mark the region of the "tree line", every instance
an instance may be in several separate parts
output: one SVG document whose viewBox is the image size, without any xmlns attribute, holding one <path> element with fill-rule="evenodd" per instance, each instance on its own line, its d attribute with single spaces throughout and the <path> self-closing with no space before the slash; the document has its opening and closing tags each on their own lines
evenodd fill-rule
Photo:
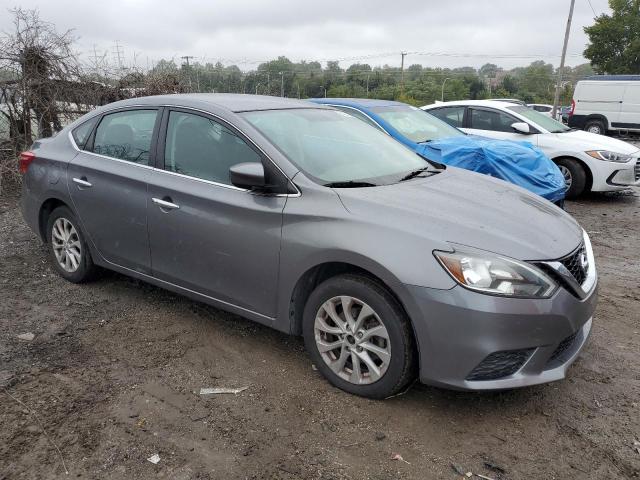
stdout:
<svg viewBox="0 0 640 480">
<path fill-rule="evenodd" d="M 331 97 L 353 97 L 398 100 L 417 105 L 423 105 L 437 100 L 480 99 L 504 97 L 517 98 L 529 103 L 551 103 L 558 71 L 553 65 L 542 61 L 536 61 L 527 66 L 506 70 L 494 64 L 488 63 L 477 69 L 473 67 L 439 68 L 413 64 L 403 70 L 394 66 L 372 66 L 366 63 L 355 63 L 345 68 L 341 67 L 339 61 L 330 61 L 323 65 L 316 61 L 294 62 L 283 56 L 276 59 L 262 63 L 254 70 L 244 72 L 236 65 L 226 66 L 220 63 L 184 63 L 180 65 L 171 60 L 161 60 L 145 75 L 162 78 L 173 77 L 180 91 L 246 93 L 282 96 L 294 98 Z M 588 63 L 574 67 L 566 67 L 563 73 L 562 101 L 566 103 L 570 102 L 574 85 L 579 79 L 595 73 Z"/>
<path fill-rule="evenodd" d="M 3 179 L 19 180 L 14 166 L 17 153 L 29 147 L 35 137 L 52 135 L 73 119 L 97 106 L 121 99 L 144 95 L 191 92 L 226 92 L 282 96 L 295 98 L 328 97 L 357 97 L 400 100 L 417 106 L 442 100 L 501 98 L 517 98 L 529 103 L 548 103 L 552 101 L 558 69 L 541 59 L 525 66 L 506 70 L 490 62 L 481 67 L 437 68 L 412 63 L 405 69 L 390 65 L 374 66 L 367 63 L 354 63 L 346 68 L 338 61 L 292 61 L 284 56 L 260 64 L 253 70 L 243 71 L 236 65 L 190 62 L 179 64 L 172 60 L 161 60 L 149 69 L 115 67 L 104 62 L 89 64 L 75 53 L 75 38 L 70 31 L 58 32 L 54 25 L 40 19 L 38 11 L 18 8 L 10 10 L 15 28 L 0 37 L 0 193 Z M 560 103 L 569 104 L 576 81 L 595 73 L 640 73 L 640 0 L 609 0 L 612 13 L 596 17 L 594 25 L 584 28 L 591 41 L 583 55 L 592 62 L 564 69 Z"/>
</svg>

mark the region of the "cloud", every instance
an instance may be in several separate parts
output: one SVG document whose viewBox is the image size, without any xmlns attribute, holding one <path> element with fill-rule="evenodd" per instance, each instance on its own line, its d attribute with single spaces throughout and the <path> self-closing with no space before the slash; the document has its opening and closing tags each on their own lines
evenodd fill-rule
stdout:
<svg viewBox="0 0 640 480">
<path fill-rule="evenodd" d="M 374 65 L 399 63 L 401 51 L 418 52 L 423 54 L 410 53 L 406 62 L 435 66 L 478 66 L 489 61 L 507 67 L 527 64 L 538 57 L 558 65 L 569 5 L 569 1 L 547 0 L 525 2 L 509 0 L 438 2 L 432 0 L 370 1 L 329 0 L 310 2 L 287 0 L 275 1 L 113 0 L 98 3 L 66 0 L 20 0 L 23 8 L 39 8 L 43 20 L 51 21 L 61 30 L 72 29 L 79 38 L 78 46 L 85 58 L 93 54 L 93 48 L 113 58 L 115 41 L 119 42 L 128 62 L 135 60 L 141 66 L 166 58 L 194 55 L 198 61 L 236 63 L 245 69 L 254 68 L 258 62 L 284 55 L 293 60 L 345 59 L 343 67 L 358 58 Z M 582 29 L 593 22 L 593 14 L 587 2 L 577 2 L 569 47 L 567 63 L 573 65 L 584 62 L 580 55 L 588 41 Z M 607 0 L 590 0 L 598 14 L 607 11 Z M 10 16 L 3 14 L 0 18 L 0 30 L 11 30 Z M 0 0 L 0 7 L 5 11 L 13 5 Z M 464 57 L 446 55 L 451 53 L 468 55 Z M 427 55 L 423 53 L 440 53 L 445 55 Z"/>
</svg>

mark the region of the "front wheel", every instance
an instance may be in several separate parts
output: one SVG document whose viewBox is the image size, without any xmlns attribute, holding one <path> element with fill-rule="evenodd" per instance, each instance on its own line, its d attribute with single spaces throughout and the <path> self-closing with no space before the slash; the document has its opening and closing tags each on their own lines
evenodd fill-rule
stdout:
<svg viewBox="0 0 640 480">
<path fill-rule="evenodd" d="M 303 321 L 303 331 L 306 348 L 321 373 L 334 385 L 350 393 L 376 399 L 386 398 L 401 391 L 415 378 L 415 350 L 411 327 L 407 318 L 395 299 L 382 286 L 366 277 L 357 275 L 342 275 L 325 280 L 311 294 L 305 307 Z"/>
<path fill-rule="evenodd" d="M 585 170 L 579 162 L 573 159 L 568 158 L 564 158 L 557 161 L 557 165 L 564 177 L 566 189 L 565 196 L 568 199 L 574 199 L 581 195 L 586 190 L 587 176 Z"/>
</svg>

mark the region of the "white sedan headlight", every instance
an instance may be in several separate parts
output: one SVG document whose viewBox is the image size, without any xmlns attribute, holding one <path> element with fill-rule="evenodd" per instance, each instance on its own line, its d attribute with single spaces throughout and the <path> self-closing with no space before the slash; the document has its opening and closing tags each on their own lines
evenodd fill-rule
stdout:
<svg viewBox="0 0 640 480">
<path fill-rule="evenodd" d="M 627 163 L 632 157 L 629 155 L 610 151 L 602 150 L 594 150 L 592 151 L 586 151 L 585 153 L 594 158 L 600 160 L 619 163 Z"/>
<path fill-rule="evenodd" d="M 489 253 L 457 251 L 453 252 L 433 251 L 436 257 L 448 273 L 462 286 L 483 293 L 510 297 L 529 298 L 549 298 L 557 288 L 557 284 L 541 270 L 527 263 Z"/>
</svg>

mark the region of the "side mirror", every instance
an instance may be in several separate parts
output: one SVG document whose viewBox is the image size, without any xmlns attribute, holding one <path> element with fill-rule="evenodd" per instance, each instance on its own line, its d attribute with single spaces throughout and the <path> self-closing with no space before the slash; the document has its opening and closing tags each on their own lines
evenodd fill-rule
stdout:
<svg viewBox="0 0 640 480">
<path fill-rule="evenodd" d="M 232 166 L 229 170 L 231 183 L 236 187 L 248 189 L 262 189 L 266 187 L 265 174 L 263 164 L 256 162 L 250 162 L 246 163 L 240 163 Z"/>
<path fill-rule="evenodd" d="M 524 122 L 516 122 L 511 125 L 511 126 L 517 133 L 526 134 L 530 134 L 531 130 L 529 124 L 528 124 Z"/>
</svg>

